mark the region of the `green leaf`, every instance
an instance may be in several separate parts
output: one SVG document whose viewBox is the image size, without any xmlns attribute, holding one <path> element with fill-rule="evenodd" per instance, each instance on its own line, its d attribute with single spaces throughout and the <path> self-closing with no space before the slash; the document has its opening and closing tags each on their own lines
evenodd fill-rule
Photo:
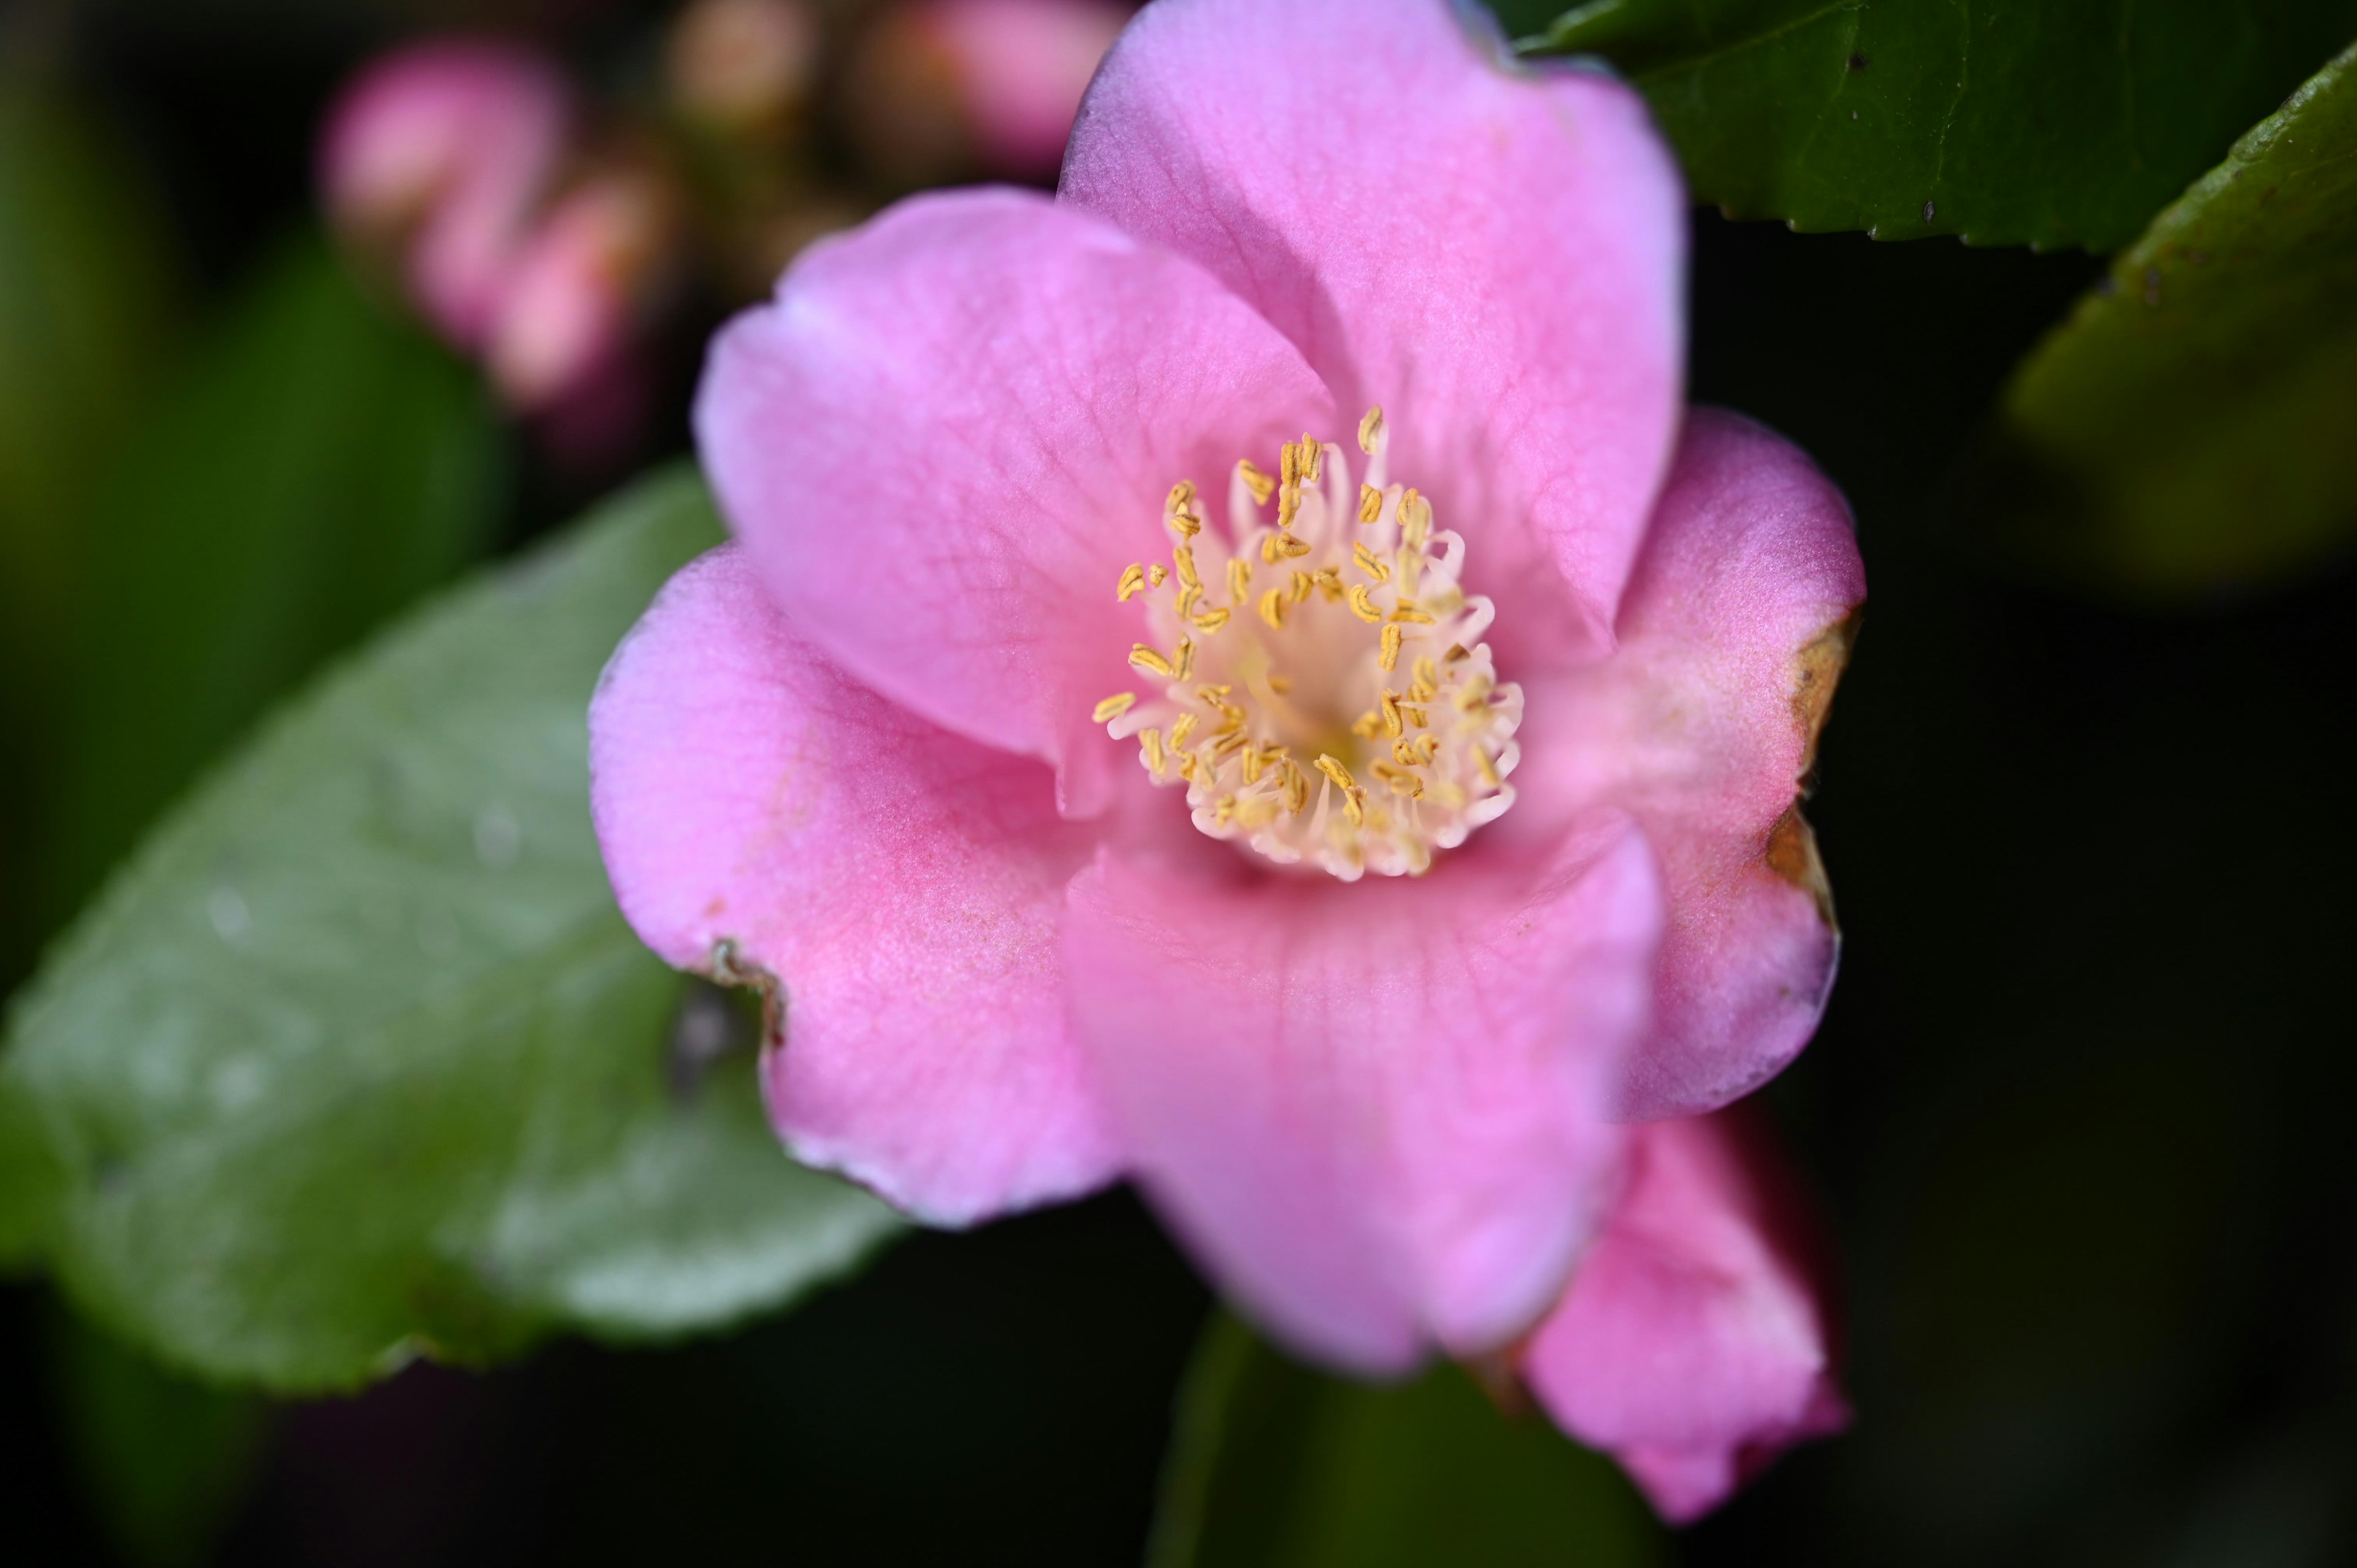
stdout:
<svg viewBox="0 0 2357 1568">
<path fill-rule="evenodd" d="M 1544 52 L 1599 54 L 1641 87 L 1678 153 L 1694 195 L 1739 219 L 1782 219 L 1803 231 L 1862 230 L 1889 240 L 1953 232 L 1975 243 L 2113 248 L 2127 242 L 2245 128 L 2357 33 L 2357 8 L 2347 0 L 2280 0 L 2230 6 L 2190 0 L 1594 0 L 1565 14 L 1524 46 Z M 1510 27 L 1541 27 L 1553 4 L 1495 0 Z"/>
<path fill-rule="evenodd" d="M 2164 603 L 2282 577 L 2357 536 L 2357 80 L 2355 49 L 2333 61 L 2240 143 L 2117 260 L 2102 286 L 2023 363 L 2002 400 L 1995 437 L 1965 491 L 1965 513 L 2047 570 L 2139 599 Z"/>
<path fill-rule="evenodd" d="M 44 85 L 13 73 L 0 73 L 0 652 L 26 659 L 59 623 L 75 532 L 67 521 L 102 452 L 128 421 L 168 342 L 168 310 L 175 290 L 168 240 L 152 194 L 114 141 L 79 105 Z"/>
<path fill-rule="evenodd" d="M 482 1361 L 565 1325 L 620 1337 L 677 1334 L 767 1309 L 850 1264 L 897 1228 L 879 1201 L 788 1161 L 764 1120 L 736 1015 L 706 987 L 680 979 L 642 949 L 614 908 L 587 815 L 585 711 L 602 662 L 668 574 L 720 536 L 701 485 L 683 476 L 645 486 L 553 545 L 418 612 L 282 712 L 159 828 L 67 938 L 20 1004 L 0 1082 L 30 1103 L 65 1181 L 49 1261 L 81 1306 L 176 1366 L 290 1391 L 355 1385 L 417 1353 Z"/>
<path fill-rule="evenodd" d="M 107 461 L 78 521 L 91 535 L 73 590 L 75 641 L 56 677 L 70 698 L 47 834 L 46 913 L 61 920 L 191 774 L 298 679 L 487 549 L 507 498 L 505 444 L 477 376 L 362 295 L 322 242 L 312 237 L 282 250 Z"/>
<path fill-rule="evenodd" d="M 219 1390 L 174 1376 L 69 1312 L 51 1313 L 48 1359 L 70 1446 L 97 1520 L 125 1561 L 141 1568 L 190 1568 L 212 1561 L 218 1541 L 252 1479 L 270 1418 L 266 1404 L 254 1395 Z"/>
<path fill-rule="evenodd" d="M 1505 1418 L 1461 1370 L 1444 1365 L 1408 1385 L 1376 1387 L 1335 1380 L 1290 1361 L 1225 1314 L 1209 1327 L 1183 1393 L 1148 1568 L 1495 1568 L 1551 1563 L 1605 1568 L 1663 1563 L 1666 1554 L 1663 1532 L 1611 1463 L 1572 1444 L 1537 1415 Z"/>
</svg>

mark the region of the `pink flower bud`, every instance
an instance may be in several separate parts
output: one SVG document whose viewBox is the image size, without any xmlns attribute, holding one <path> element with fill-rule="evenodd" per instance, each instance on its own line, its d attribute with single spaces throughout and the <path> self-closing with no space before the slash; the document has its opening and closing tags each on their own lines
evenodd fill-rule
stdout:
<svg viewBox="0 0 2357 1568">
<path fill-rule="evenodd" d="M 492 41 L 447 38 L 405 48 L 374 61 L 347 88 L 331 112 L 319 148 L 319 180 L 332 220 L 356 244 L 397 258 L 410 294 L 438 331 L 458 347 L 474 347 L 487 330 L 533 215 L 562 153 L 570 113 L 565 84 L 554 68 L 532 53 Z"/>
<path fill-rule="evenodd" d="M 1127 21 L 1132 8 L 1108 0 L 920 0 L 883 22 L 868 38 L 851 82 L 854 117 L 870 151 L 894 176 L 912 184 L 929 183 L 974 170 L 1005 177 L 1047 180 L 1056 173 L 1082 95 L 1099 63 Z"/>
<path fill-rule="evenodd" d="M 664 188 L 655 177 L 642 171 L 620 170 L 594 176 L 557 202 L 517 259 L 485 344 L 489 369 L 508 404 L 524 413 L 569 396 L 612 365 L 665 267 L 673 218 Z"/>
</svg>

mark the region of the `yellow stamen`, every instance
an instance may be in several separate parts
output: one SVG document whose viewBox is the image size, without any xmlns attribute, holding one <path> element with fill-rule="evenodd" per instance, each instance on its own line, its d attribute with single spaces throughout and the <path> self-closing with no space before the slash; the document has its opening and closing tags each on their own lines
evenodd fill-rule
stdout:
<svg viewBox="0 0 2357 1568">
<path fill-rule="evenodd" d="M 1237 470 L 1256 505 L 1265 505 L 1276 488 L 1275 480 L 1247 459 L 1238 462 Z"/>
<path fill-rule="evenodd" d="M 1402 634 L 1400 627 L 1395 624 L 1387 624 L 1383 628 L 1379 653 L 1379 667 L 1387 673 L 1395 668 L 1401 649 Z"/>
<path fill-rule="evenodd" d="M 1134 645 L 1128 659 L 1129 664 L 1139 671 L 1168 679 L 1177 677 L 1177 670 L 1172 660 L 1150 646 L 1141 642 Z"/>
<path fill-rule="evenodd" d="M 1381 711 L 1383 729 L 1391 736 L 1396 738 L 1404 735 L 1405 726 L 1402 717 L 1402 707 L 1395 693 L 1386 691 L 1380 696 Z"/>
<path fill-rule="evenodd" d="M 1383 726 L 1383 718 L 1380 712 L 1372 709 L 1353 722 L 1351 727 L 1353 734 L 1364 738 L 1372 738 Z"/>
<path fill-rule="evenodd" d="M 1199 715 L 1189 713 L 1182 715 L 1173 725 L 1168 736 L 1169 744 L 1174 750 L 1184 750 L 1199 722 Z"/>
<path fill-rule="evenodd" d="M 1187 544 L 1181 544 L 1174 548 L 1173 560 L 1178 578 L 1186 585 L 1200 589 L 1200 584 L 1192 547 Z"/>
<path fill-rule="evenodd" d="M 1352 545 L 1352 559 L 1358 568 L 1376 584 L 1385 583 L 1390 575 L 1390 569 L 1386 564 L 1361 542 Z"/>
<path fill-rule="evenodd" d="M 1315 760 L 1314 765 L 1318 771 L 1339 787 L 1347 790 L 1356 788 L 1355 780 L 1345 765 L 1329 754 L 1321 753 Z"/>
<path fill-rule="evenodd" d="M 1175 678 L 1181 681 L 1188 679 L 1191 673 L 1195 650 L 1191 640 L 1182 637 L 1176 646 L 1173 674 Z"/>
<path fill-rule="evenodd" d="M 1290 678 L 1280 675 L 1272 674 L 1267 677 L 1266 683 L 1271 692 L 1279 695 L 1288 694 L 1293 689 L 1293 682 Z"/>
<path fill-rule="evenodd" d="M 1151 586 L 1159 587 L 1168 580 L 1168 575 L 1167 568 L 1157 563 L 1146 566 L 1146 577 Z"/>
<path fill-rule="evenodd" d="M 1361 421 L 1358 431 L 1358 443 L 1362 453 L 1371 456 L 1375 455 L 1385 433 L 1383 415 L 1380 404 L 1370 408 Z"/>
<path fill-rule="evenodd" d="M 1434 617 L 1409 602 L 1403 600 L 1395 605 L 1390 617 L 1394 621 L 1419 624 L 1434 624 Z"/>
<path fill-rule="evenodd" d="M 1421 549 L 1428 539 L 1433 518 L 1431 506 L 1413 487 L 1403 494 L 1400 509 L 1400 521 L 1405 541 L 1411 548 Z"/>
<path fill-rule="evenodd" d="M 1298 604 L 1307 602 L 1314 590 L 1315 584 L 1311 575 L 1297 569 L 1290 574 L 1287 590 L 1288 603 Z"/>
<path fill-rule="evenodd" d="M 1102 699 L 1092 710 L 1092 722 L 1099 724 L 1107 723 L 1125 713 L 1134 706 L 1137 699 L 1135 693 L 1125 692 Z"/>
<path fill-rule="evenodd" d="M 1475 754 L 1480 772 L 1484 783 L 1492 788 L 1499 788 L 1502 783 L 1502 779 L 1492 757 L 1486 747 L 1476 747 Z"/>
<path fill-rule="evenodd" d="M 1258 612 L 1262 619 L 1274 630 L 1283 630 L 1284 588 L 1271 588 L 1263 594 L 1258 603 Z"/>
<path fill-rule="evenodd" d="M 1141 752 L 1151 773 L 1159 779 L 1166 772 L 1167 763 L 1162 733 L 1158 728 L 1149 727 L 1140 732 Z"/>
<path fill-rule="evenodd" d="M 1194 617 L 1193 623 L 1199 629 L 1207 633 L 1218 631 L 1227 624 L 1232 613 L 1228 607 L 1215 607 Z"/>
<path fill-rule="evenodd" d="M 1371 525 L 1379 521 L 1383 504 L 1383 494 L 1371 485 L 1361 482 L 1356 521 L 1362 525 Z"/>
<path fill-rule="evenodd" d="M 1275 538 L 1285 556 L 1297 558 L 1311 553 L 1311 546 L 1305 541 L 1288 532 L 1280 532 Z"/>
<path fill-rule="evenodd" d="M 1235 605 L 1242 605 L 1245 601 L 1252 570 L 1248 560 L 1241 554 L 1231 559 L 1228 567 L 1228 584 L 1231 599 Z"/>
<path fill-rule="evenodd" d="M 1383 620 L 1383 613 L 1371 600 L 1367 585 L 1353 585 L 1349 591 L 1349 605 L 1354 615 L 1367 624 L 1380 624 Z"/>
<path fill-rule="evenodd" d="M 1146 569 L 1142 564 L 1131 564 L 1121 575 L 1116 587 L 1117 602 L 1125 603 L 1133 597 L 1146 591 L 1147 584 Z"/>
</svg>

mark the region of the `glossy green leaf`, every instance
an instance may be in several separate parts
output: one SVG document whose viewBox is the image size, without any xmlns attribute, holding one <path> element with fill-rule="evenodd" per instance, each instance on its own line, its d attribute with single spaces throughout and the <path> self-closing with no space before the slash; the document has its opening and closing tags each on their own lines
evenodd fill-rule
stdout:
<svg viewBox="0 0 2357 1568">
<path fill-rule="evenodd" d="M 1460 1369 L 1443 1365 L 1411 1383 L 1383 1388 L 1332 1379 L 1287 1359 L 1224 1314 L 1209 1327 L 1183 1393 L 1148 1568 L 1507 1568 L 1541 1564 L 1620 1568 L 1665 1561 L 1664 1535 L 1611 1463 L 1570 1443 L 1539 1416 L 1505 1417 Z"/>
<path fill-rule="evenodd" d="M 2234 7 L 2190 0 L 1592 0 L 1548 22 L 1555 0 L 1495 0 L 1507 23 L 1541 52 L 1600 55 L 1641 87 L 1679 154 L 1694 195 L 1741 219 L 1785 219 L 1803 231 L 1863 230 L 1887 240 L 1958 233 L 1971 242 L 2109 249 L 2126 242 L 2241 133 L 2357 33 L 2357 6 L 2345 0 L 2272 0 Z"/>
<path fill-rule="evenodd" d="M 1967 489 L 1966 516 L 2010 542 L 2027 559 L 2077 580 L 2150 601 L 2182 599 L 2280 578 L 2357 537 L 2357 49 L 2335 60 L 2246 137 L 2118 259 L 2102 286 L 2023 363 L 2002 400 L 1996 435 Z"/>
<path fill-rule="evenodd" d="M 61 920 L 200 765 L 317 665 L 487 549 L 507 499 L 505 443 L 475 374 L 362 294 L 322 242 L 313 238 L 285 247 L 200 344 L 91 483 L 94 494 L 77 521 L 91 533 L 76 580 L 70 654 L 52 678 L 70 698 L 48 831 L 44 913 Z"/>
<path fill-rule="evenodd" d="M 698 1329 L 769 1307 L 846 1267 L 897 1225 L 871 1196 L 791 1165 L 765 1124 L 742 1019 L 715 991 L 676 976 L 644 950 L 615 911 L 587 816 L 585 711 L 602 662 L 668 574 L 719 536 L 701 485 L 680 477 L 644 487 L 554 544 L 418 612 L 285 709 L 164 822 L 64 940 L 16 1010 L 0 1084 L 29 1103 L 66 1181 L 48 1259 L 80 1305 L 175 1365 L 286 1390 L 354 1385 L 420 1352 L 469 1361 L 508 1353 L 553 1326 L 628 1337 Z"/>
</svg>

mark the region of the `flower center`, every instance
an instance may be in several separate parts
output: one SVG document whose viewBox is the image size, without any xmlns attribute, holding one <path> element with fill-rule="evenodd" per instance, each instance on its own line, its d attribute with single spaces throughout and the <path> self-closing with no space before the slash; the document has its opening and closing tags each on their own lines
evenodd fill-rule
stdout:
<svg viewBox="0 0 2357 1568">
<path fill-rule="evenodd" d="M 1511 806 L 1523 700 L 1519 687 L 1497 682 L 1491 650 L 1480 640 L 1495 616 L 1489 599 L 1462 592 L 1463 539 L 1436 527 L 1432 504 L 1415 489 L 1386 482 L 1384 419 L 1377 408 L 1359 426 L 1368 473 L 1355 487 L 1343 448 L 1307 435 L 1284 447 L 1277 478 L 1242 460 L 1230 477 L 1227 538 L 1207 530 L 1197 486 L 1183 479 L 1169 491 L 1164 521 L 1177 537 L 1170 565 L 1132 564 L 1115 587 L 1121 601 L 1145 596 L 1150 641 L 1135 644 L 1128 663 L 1156 685 L 1107 697 L 1092 712 L 1114 738 L 1137 737 L 1142 763 L 1158 784 L 1184 783 L 1194 824 L 1211 837 L 1239 841 L 1277 864 L 1311 863 L 1341 878 L 1426 872 L 1436 850 L 1452 847 Z"/>
</svg>

